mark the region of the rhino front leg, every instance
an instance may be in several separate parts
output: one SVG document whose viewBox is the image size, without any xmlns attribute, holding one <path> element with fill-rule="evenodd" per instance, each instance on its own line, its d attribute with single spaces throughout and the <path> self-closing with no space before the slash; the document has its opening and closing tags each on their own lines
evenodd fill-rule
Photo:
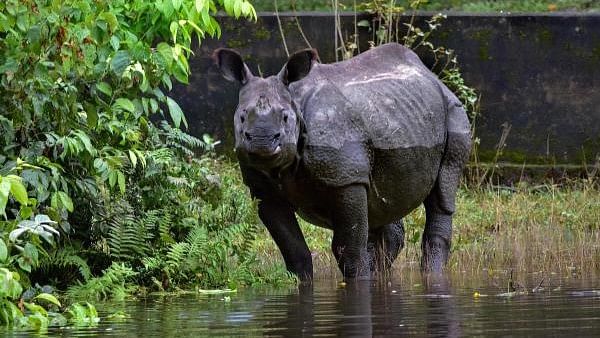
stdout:
<svg viewBox="0 0 600 338">
<path fill-rule="evenodd" d="M 302 282 L 311 282 L 313 277 L 313 272 L 312 259 L 311 255 L 292 208 L 289 204 L 275 199 L 267 199 L 259 201 L 259 217 L 265 225 L 280 250 L 288 270 L 297 275 Z"/>
<path fill-rule="evenodd" d="M 345 278 L 358 278 L 370 276 L 369 254 L 367 249 L 368 231 L 368 218 L 367 195 L 366 188 L 361 185 L 351 185 L 335 190 L 333 198 L 333 210 L 332 219 L 334 234 L 332 244 L 332 250 L 340 268 Z"/>
</svg>

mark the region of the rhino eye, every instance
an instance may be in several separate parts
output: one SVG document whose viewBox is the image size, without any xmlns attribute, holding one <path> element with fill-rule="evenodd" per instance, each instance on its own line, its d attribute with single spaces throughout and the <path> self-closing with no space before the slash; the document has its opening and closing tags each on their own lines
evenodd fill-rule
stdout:
<svg viewBox="0 0 600 338">
<path fill-rule="evenodd" d="M 284 114 L 283 119 L 284 123 L 287 123 L 288 121 L 288 114 Z"/>
<path fill-rule="evenodd" d="M 240 120 L 242 124 L 243 123 L 245 122 L 245 117 L 244 116 L 240 116 Z"/>
</svg>

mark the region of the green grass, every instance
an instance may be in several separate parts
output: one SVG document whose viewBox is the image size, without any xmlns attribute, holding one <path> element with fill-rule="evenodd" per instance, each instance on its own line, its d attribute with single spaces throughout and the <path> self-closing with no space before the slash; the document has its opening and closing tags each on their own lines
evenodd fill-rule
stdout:
<svg viewBox="0 0 600 338">
<path fill-rule="evenodd" d="M 484 0 L 433 0 L 420 6 L 420 10 L 444 10 L 474 12 L 537 12 L 560 11 L 600 11 L 600 3 L 596 0 Z M 278 7 L 279 11 L 289 11 L 295 9 L 299 11 L 326 11 L 331 10 L 331 0 L 297 0 L 295 1 L 278 1 Z M 274 0 L 254 0 L 252 3 L 258 11 L 275 11 Z M 343 0 L 340 1 L 341 7 L 347 10 L 353 10 L 353 1 Z M 408 1 L 394 1 L 398 5 L 409 8 Z M 366 3 L 371 1 L 357 0 L 356 4 Z"/>
<path fill-rule="evenodd" d="M 449 271 L 459 273 L 479 273 L 486 271 L 542 272 L 551 274 L 568 275 L 575 273 L 595 273 L 600 271 L 600 190 L 598 186 L 584 180 L 563 185 L 549 184 L 534 186 L 523 184 L 515 188 L 490 186 L 478 189 L 461 188 L 457 197 L 457 211 L 455 215 L 452 254 L 448 265 Z M 342 279 L 329 248 L 333 232 L 300 222 L 308 244 L 312 252 L 316 279 Z M 421 235 L 425 221 L 424 208 L 419 208 L 405 218 L 405 247 L 392 267 L 396 273 L 419 270 Z M 264 236 L 254 244 L 260 261 L 283 265 L 280 253 L 264 229 Z"/>
</svg>

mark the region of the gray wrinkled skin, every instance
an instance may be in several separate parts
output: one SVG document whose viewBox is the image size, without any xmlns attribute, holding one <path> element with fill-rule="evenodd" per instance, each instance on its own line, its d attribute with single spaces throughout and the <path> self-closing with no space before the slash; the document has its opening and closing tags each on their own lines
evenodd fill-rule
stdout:
<svg viewBox="0 0 600 338">
<path fill-rule="evenodd" d="M 388 269 L 404 245 L 403 217 L 422 203 L 426 210 L 426 222 L 422 245 L 422 270 L 441 272 L 447 262 L 451 241 L 455 194 L 470 148 L 470 127 L 465 111 L 456 96 L 429 71 L 412 51 L 398 44 L 388 44 L 370 50 L 349 60 L 333 64 L 318 64 L 315 51 L 305 50 L 292 55 L 279 74 L 265 79 L 253 76 L 237 52 L 221 48 L 214 53 L 215 62 L 227 79 L 242 83 L 235 119 L 236 150 L 244 179 L 254 197 L 259 199 L 259 215 L 280 249 L 288 269 L 304 280 L 311 280 L 313 275 L 311 256 L 295 217 L 295 213 L 313 224 L 334 230 L 332 249 L 345 278 L 365 278 L 375 271 Z"/>
</svg>

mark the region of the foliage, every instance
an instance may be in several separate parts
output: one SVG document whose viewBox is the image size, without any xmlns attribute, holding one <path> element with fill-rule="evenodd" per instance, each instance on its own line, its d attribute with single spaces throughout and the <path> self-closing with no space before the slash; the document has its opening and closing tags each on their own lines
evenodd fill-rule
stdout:
<svg viewBox="0 0 600 338">
<path fill-rule="evenodd" d="M 187 215 L 171 215 L 167 220 L 182 219 L 182 224 L 178 226 L 171 221 L 160 222 L 154 239 L 165 244 L 162 250 L 155 250 L 144 257 L 141 272 L 142 279 L 150 279 L 153 285 L 160 290 L 168 288 L 171 284 L 182 285 L 194 283 L 202 288 L 225 286 L 232 288 L 238 283 L 247 284 L 265 279 L 252 268 L 256 263 L 256 259 L 252 254 L 251 245 L 256 236 L 258 224 L 256 205 L 250 198 L 239 177 L 238 168 L 223 160 L 205 158 L 198 161 L 205 161 L 203 167 L 211 169 L 213 174 L 204 176 L 209 187 L 201 190 L 209 193 L 203 197 L 208 199 L 209 203 L 200 209 L 191 204 L 188 212 L 196 214 L 198 218 L 192 218 Z M 189 232 L 184 236 L 165 235 L 167 228 L 190 227 Z M 191 165 L 183 171 L 195 170 L 202 167 Z M 173 180 L 180 187 L 185 187 L 185 183 Z M 285 278 L 278 274 L 269 277 L 276 279 Z M 191 182 L 202 182 L 198 173 L 197 180 Z M 183 198 L 193 200 L 188 195 Z M 179 231 L 171 231 L 172 235 Z M 218 176 L 213 173 L 219 172 Z"/>
<path fill-rule="evenodd" d="M 188 123 L 179 105 L 168 95 L 173 79 L 186 84 L 190 71 L 188 62 L 193 41 L 221 34 L 214 16 L 220 8 L 234 17 L 257 18 L 254 9 L 247 0 L 141 0 L 129 1 L 65 0 L 8 0 L 0 3 L 0 157 L 0 249 L 2 323 L 7 324 L 28 320 L 33 327 L 42 328 L 48 325 L 47 312 L 32 301 L 23 302 L 23 290 L 30 290 L 35 282 L 49 282 L 61 287 L 72 286 L 67 295 L 91 298 L 120 297 L 131 291 L 134 283 L 161 290 L 195 284 L 210 287 L 259 281 L 261 276 L 251 268 L 253 260 L 247 249 L 256 229 L 254 205 L 239 179 L 220 178 L 219 171 L 233 172 L 231 165 L 220 166 L 212 154 L 216 142 L 207 136 L 200 139 L 183 132 Z M 92 322 L 96 316 L 88 305 L 73 305 L 68 312 L 75 321 Z"/>
<path fill-rule="evenodd" d="M 67 291 L 67 295 L 69 299 L 102 299 L 107 298 L 122 299 L 132 291 L 133 287 L 128 283 L 138 274 L 123 263 L 113 263 L 110 267 L 106 269 L 100 277 L 94 277 L 89 279 L 84 283 L 72 286 Z"/>
<path fill-rule="evenodd" d="M 53 237 L 57 232 L 51 225 L 52 223 L 46 215 L 38 215 L 32 220 L 6 221 L 0 240 L 0 324 L 39 329 L 45 329 L 50 323 L 48 311 L 36 302 L 43 301 L 51 305 L 60 306 L 60 302 L 51 294 L 43 292 L 27 301 L 21 298 L 26 280 L 21 280 L 21 276 L 25 276 L 39 261 L 39 253 L 45 254 L 40 237 L 49 243 L 53 244 Z M 19 214 L 28 213 L 28 205 L 36 203 L 34 199 L 28 199 L 26 191 L 20 177 L 11 174 L 6 176 L 0 176 L 0 193 L 2 197 L 2 211 L 6 218 L 6 213 L 4 208 L 9 199 L 14 199 L 20 206 Z M 6 240 L 7 226 L 9 230 L 14 227 Z M 22 162 L 18 162 L 20 167 L 25 166 Z M 17 306 L 16 301 L 21 301 Z"/>
<path fill-rule="evenodd" d="M 78 326 L 93 326 L 99 322 L 100 320 L 95 306 L 88 302 L 83 302 L 79 303 L 75 303 L 71 304 L 67 310 L 67 313 L 71 322 Z"/>
</svg>

